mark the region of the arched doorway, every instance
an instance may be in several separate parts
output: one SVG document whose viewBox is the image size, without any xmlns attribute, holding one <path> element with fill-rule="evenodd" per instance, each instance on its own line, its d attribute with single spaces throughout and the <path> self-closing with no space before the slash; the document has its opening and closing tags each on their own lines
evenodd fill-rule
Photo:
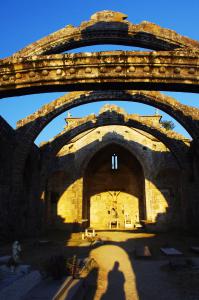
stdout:
<svg viewBox="0 0 199 300">
<path fill-rule="evenodd" d="M 123 147 L 116 144 L 110 144 L 97 152 L 91 159 L 87 166 L 84 176 L 83 207 L 83 219 L 88 221 L 88 226 L 98 229 L 114 228 L 125 229 L 135 228 L 137 224 L 139 224 L 140 220 L 145 218 L 144 177 L 142 167 L 136 158 L 127 150 Z"/>
</svg>

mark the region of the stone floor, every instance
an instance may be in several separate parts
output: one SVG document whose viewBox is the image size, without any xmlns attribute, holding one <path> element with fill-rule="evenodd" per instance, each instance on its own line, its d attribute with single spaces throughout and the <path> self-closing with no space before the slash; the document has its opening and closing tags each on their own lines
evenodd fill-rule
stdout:
<svg viewBox="0 0 199 300">
<path fill-rule="evenodd" d="M 84 299 L 87 300 L 138 300 L 136 299 L 145 300 L 159 299 L 166 300 L 183 300 L 181 293 L 179 293 L 175 283 L 170 280 L 168 273 L 161 271 L 161 267 L 165 265 L 165 261 L 142 261 L 130 260 L 124 250 L 116 246 L 107 245 L 94 250 L 91 254 L 95 258 L 99 265 L 99 270 L 92 276 L 88 280 L 88 286 L 86 295 Z"/>
<path fill-rule="evenodd" d="M 89 243 L 80 239 L 81 234 L 72 234 L 67 240 L 62 238 L 49 244 L 32 248 L 31 256 L 26 256 L 26 262 L 30 263 L 31 258 L 35 266 L 39 265 L 38 260 L 42 260 L 47 251 L 48 255 L 56 253 L 62 249 L 68 255 L 75 253 L 81 257 L 92 256 L 97 262 L 99 267 L 94 269 L 86 279 L 86 292 L 84 300 L 146 300 L 199 300 L 199 256 L 194 254 L 189 250 L 190 246 L 198 246 L 199 242 L 197 238 L 185 237 L 168 234 L 159 235 L 143 233 L 121 232 L 98 232 L 98 235 L 104 240 L 104 244 L 92 248 Z M 192 259 L 195 263 L 196 268 L 180 268 L 172 271 L 169 267 L 169 258 L 161 253 L 160 247 L 165 245 L 174 247 L 183 252 L 186 259 Z M 35 287 L 34 287 L 24 299 L 33 299 L 48 300 L 52 299 L 53 293 L 59 288 L 60 282 L 53 284 L 48 281 L 44 281 Z M 137 259 L 134 255 L 134 248 L 147 245 L 152 249 L 152 258 L 144 259 Z M 27 248 L 27 244 L 24 243 L 24 252 Z M 76 300 L 80 299 L 78 294 Z"/>
<path fill-rule="evenodd" d="M 91 251 L 90 256 L 95 258 L 98 263 L 99 269 L 94 271 L 87 279 L 87 291 L 84 300 L 154 300 L 158 299 L 163 300 L 194 300 L 199 299 L 199 288 L 198 284 L 199 268 L 192 269 L 188 268 L 181 268 L 174 271 L 170 269 L 168 265 L 170 258 L 160 256 L 157 260 L 157 257 L 153 257 L 149 259 L 136 259 L 132 252 L 133 245 L 137 247 L 132 239 L 135 235 L 123 232 L 114 232 L 110 233 L 103 233 L 107 239 L 111 240 L 113 244 L 103 245 Z M 189 288 L 190 280 L 186 280 L 191 276 L 192 283 L 195 277 L 195 286 L 193 283 L 191 288 Z M 199 258 L 194 258 L 196 266 L 199 266 Z M 121 242 L 122 246 L 115 244 L 113 242 Z"/>
</svg>

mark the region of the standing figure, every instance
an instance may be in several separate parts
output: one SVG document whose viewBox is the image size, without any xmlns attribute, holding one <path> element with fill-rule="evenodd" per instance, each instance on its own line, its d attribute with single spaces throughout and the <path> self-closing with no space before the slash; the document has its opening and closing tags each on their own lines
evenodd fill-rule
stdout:
<svg viewBox="0 0 199 300">
<path fill-rule="evenodd" d="M 12 257 L 15 262 L 15 263 L 19 263 L 20 260 L 21 246 L 19 242 L 20 241 L 15 241 L 12 246 Z"/>
</svg>

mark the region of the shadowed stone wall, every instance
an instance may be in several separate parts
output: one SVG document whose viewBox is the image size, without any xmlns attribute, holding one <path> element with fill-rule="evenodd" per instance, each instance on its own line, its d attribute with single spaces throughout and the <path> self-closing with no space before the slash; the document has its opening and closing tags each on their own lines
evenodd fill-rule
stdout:
<svg viewBox="0 0 199 300">
<path fill-rule="evenodd" d="M 11 221 L 10 218 L 10 211 L 12 203 L 11 202 L 10 196 L 12 192 L 11 180 L 12 176 L 12 155 L 14 150 L 15 144 L 15 131 L 0 115 L 0 237 L 5 237 L 8 233 L 10 226 Z"/>
<path fill-rule="evenodd" d="M 175 226 L 179 226 L 180 212 L 180 203 L 175 201 L 175 198 L 181 199 L 180 189 L 181 183 L 179 176 L 173 181 L 170 175 L 169 169 L 174 174 L 180 172 L 174 157 L 166 147 L 159 141 L 150 135 L 139 130 L 131 129 L 124 126 L 113 125 L 98 128 L 81 134 L 61 149 L 54 161 L 51 170 L 49 171 L 48 190 L 48 220 L 53 226 L 57 226 L 63 228 L 73 228 L 73 224 L 79 223 L 81 226 L 82 220 L 88 219 L 87 223 L 97 228 L 107 227 L 110 216 L 107 215 L 108 206 L 111 206 L 112 192 L 120 192 L 118 199 L 120 215 L 126 204 L 126 212 L 129 211 L 133 219 L 135 219 L 136 212 L 132 212 L 133 208 L 132 204 L 134 197 L 138 213 L 138 221 L 144 219 L 153 222 L 158 222 L 156 227 L 160 229 Z M 106 147 L 113 144 L 122 149 L 123 149 L 119 162 L 120 166 L 116 177 L 111 179 L 111 159 Z M 121 163 L 125 158 L 125 150 L 129 155 L 129 165 Z M 120 219 L 121 228 L 124 228 L 124 212 Z M 139 167 L 133 171 L 130 171 L 133 167 L 129 169 L 130 165 L 135 165 L 134 160 Z M 106 154 L 109 158 L 109 166 L 107 161 L 102 159 Z M 162 175 L 164 171 L 164 181 L 163 183 Z M 97 203 L 99 200 L 101 204 Z"/>
<path fill-rule="evenodd" d="M 39 197 L 40 193 L 40 153 L 39 149 L 35 144 L 31 148 L 29 154 L 26 160 L 23 175 L 23 181 L 21 186 L 17 189 L 12 184 L 13 166 L 16 162 L 13 156 L 14 151 L 17 144 L 17 136 L 15 130 L 0 116 L 0 239 L 10 239 L 19 238 L 24 235 L 37 234 L 41 231 L 42 219 L 43 212 L 42 211 L 42 204 Z"/>
</svg>

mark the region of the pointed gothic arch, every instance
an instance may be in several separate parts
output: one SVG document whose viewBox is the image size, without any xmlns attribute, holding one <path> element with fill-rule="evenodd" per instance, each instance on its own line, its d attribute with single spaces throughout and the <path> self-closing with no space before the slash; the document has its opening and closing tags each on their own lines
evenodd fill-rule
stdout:
<svg viewBox="0 0 199 300">
<path fill-rule="evenodd" d="M 143 150 L 143 144 L 136 143 L 134 140 L 130 142 L 123 137 L 120 133 L 120 129 L 118 129 L 118 133 L 114 132 L 110 133 L 109 131 L 107 138 L 100 139 L 100 141 L 93 143 L 92 138 L 90 144 L 83 142 L 81 149 L 77 145 L 77 149 L 75 151 L 75 158 L 78 162 L 78 172 L 75 171 L 76 176 L 72 177 L 74 183 L 78 177 L 78 185 L 81 184 L 83 175 L 82 171 L 86 169 L 91 158 L 93 158 L 97 152 L 101 150 L 105 147 L 111 144 L 116 144 L 127 149 L 138 160 L 142 167 L 144 173 L 145 183 L 148 190 L 149 186 L 149 182 L 151 182 L 151 187 L 153 190 L 153 176 L 151 171 L 155 166 L 150 165 L 150 159 L 147 158 L 148 154 L 153 150 L 149 147 L 145 147 L 147 151 Z M 70 197 L 67 191 L 64 195 L 60 195 L 59 211 L 59 215 L 67 221 L 66 214 L 64 218 L 64 212 L 63 207 L 66 207 L 66 202 Z M 61 155 L 61 158 L 63 154 L 63 160 L 66 153 L 70 156 L 74 154 L 69 151 L 71 150 L 64 149 Z M 150 216 L 150 201 L 147 194 L 147 206 L 148 216 Z M 79 204 L 78 207 L 78 217 L 81 224 L 81 209 Z M 75 139 L 70 141 L 73 143 L 68 145 L 68 149 L 71 149 L 71 145 L 79 139 Z M 180 175 L 182 170 L 178 168 L 176 164 L 172 164 L 172 166 L 176 166 L 176 168 Z M 43 168 L 42 173 L 42 179 L 46 180 L 45 179 L 45 173 Z M 47 177 L 51 173 L 53 169 L 50 167 Z M 52 165 L 51 161 L 47 161 L 47 165 Z M 67 167 L 67 163 L 61 167 L 64 169 Z M 97 131 L 99 130 L 103 132 L 104 129 L 100 128 Z M 111 161 L 109 161 L 109 166 L 111 169 Z M 87 133 L 92 135 L 92 130 Z M 82 195 L 78 196 L 79 202 Z M 55 163 L 56 159 L 54 156 L 53 160 Z M 158 151 L 157 153 L 152 155 L 157 155 L 158 160 Z M 160 191 L 159 196 L 163 196 Z M 159 169 L 161 165 L 158 166 L 157 169 Z M 48 152 L 45 154 L 50 155 Z M 95 131 L 93 135 L 95 137 Z M 143 133 L 141 131 L 141 136 Z M 82 135 L 80 135 L 81 140 Z M 148 150 L 150 152 L 147 154 Z M 64 141 L 67 143 L 67 140 Z M 68 162 L 68 160 L 65 161 Z"/>
<path fill-rule="evenodd" d="M 24 119 L 20 120 L 17 125 L 18 125 L 17 133 L 20 137 L 19 142 L 15 150 L 15 162 L 16 160 L 15 168 L 18 175 L 20 173 L 19 169 L 23 170 L 23 165 L 28 154 L 37 136 L 45 126 L 57 116 L 67 110 L 69 110 L 74 107 L 80 105 L 97 101 L 110 100 L 114 100 L 139 102 L 151 105 L 160 109 L 171 115 L 173 117 L 186 129 L 193 138 L 197 140 L 198 136 L 198 122 L 199 116 L 198 109 L 187 106 L 180 103 L 173 98 L 162 94 L 158 92 L 136 91 L 111 91 L 100 91 L 78 92 L 73 92 L 65 95 L 45 105 L 33 114 Z M 13 177 L 19 177 L 14 175 Z"/>
<path fill-rule="evenodd" d="M 144 121 L 143 119 L 139 119 L 135 116 L 130 115 L 130 118 L 123 118 L 121 114 L 113 113 L 114 117 L 110 118 L 111 114 L 106 115 L 92 116 L 86 118 L 81 120 L 77 126 L 69 128 L 41 147 L 42 152 L 46 153 L 47 159 L 47 163 L 48 165 L 48 160 L 55 156 L 64 145 L 73 138 L 81 133 L 89 130 L 95 128 L 102 126 L 115 125 L 119 125 L 136 128 L 145 131 L 154 136 L 169 148 L 176 158 L 181 168 L 185 167 L 186 163 L 181 162 L 186 162 L 186 154 L 189 147 L 184 143 L 179 135 L 175 135 L 174 132 L 168 132 L 159 126 L 157 127 L 150 122 Z"/>
<path fill-rule="evenodd" d="M 82 216 L 83 219 L 88 219 L 88 226 L 103 228 L 111 228 L 111 212 L 117 213 L 118 224 L 122 229 L 125 222 L 125 218 L 128 214 L 132 220 L 132 226 L 135 226 L 135 223 L 146 218 L 145 189 L 144 176 L 142 166 L 135 156 L 126 148 L 124 144 L 122 146 L 114 141 L 108 143 L 99 148 L 90 158 L 84 171 L 83 182 Z M 118 169 L 113 171 L 111 168 L 111 156 L 113 153 L 117 153 L 119 161 Z M 96 204 L 99 210 L 96 213 Z M 106 175 L 107 181 L 103 180 Z"/>
</svg>

